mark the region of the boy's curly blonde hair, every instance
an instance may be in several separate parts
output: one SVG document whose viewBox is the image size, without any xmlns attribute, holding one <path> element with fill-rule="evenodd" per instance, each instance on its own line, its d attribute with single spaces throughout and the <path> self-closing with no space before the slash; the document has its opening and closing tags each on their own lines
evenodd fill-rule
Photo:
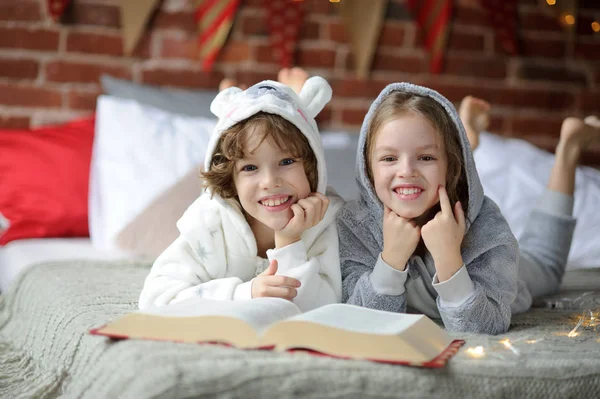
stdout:
<svg viewBox="0 0 600 399">
<path fill-rule="evenodd" d="M 252 152 L 257 148 L 245 149 L 248 132 L 260 135 L 258 145 L 267 139 L 282 151 L 295 158 L 299 158 L 303 160 L 304 169 L 312 192 L 317 190 L 318 183 L 317 160 L 308 140 L 296 126 L 281 116 L 262 112 L 260 112 L 238 123 L 223 132 L 217 144 L 209 170 L 200 172 L 204 181 L 203 187 L 224 198 L 236 198 L 237 194 L 234 182 L 235 162 L 242 159 L 247 154 Z"/>
</svg>

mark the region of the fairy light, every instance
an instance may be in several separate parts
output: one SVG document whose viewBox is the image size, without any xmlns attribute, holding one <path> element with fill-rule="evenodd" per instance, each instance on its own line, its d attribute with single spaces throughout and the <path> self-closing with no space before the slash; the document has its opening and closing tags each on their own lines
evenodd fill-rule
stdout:
<svg viewBox="0 0 600 399">
<path fill-rule="evenodd" d="M 591 23 L 591 27 L 594 32 L 600 32 L 600 23 L 597 21 L 595 21 Z"/>
<path fill-rule="evenodd" d="M 339 0 L 328 0 L 332 3 L 338 3 L 341 1 Z"/>
<path fill-rule="evenodd" d="M 474 358 L 480 358 L 484 356 L 485 355 L 485 351 L 483 347 L 484 346 L 479 346 L 475 347 L 470 347 L 466 349 L 466 353 L 470 356 Z"/>
<path fill-rule="evenodd" d="M 551 6 L 555 5 L 556 4 L 556 0 L 546 0 L 547 4 Z"/>
<path fill-rule="evenodd" d="M 513 346 L 508 338 L 501 340 L 498 342 L 501 343 L 507 349 L 511 350 L 515 355 L 519 355 L 521 353 Z"/>
<path fill-rule="evenodd" d="M 573 25 L 575 22 L 575 17 L 571 14 L 565 14 L 563 18 L 566 24 L 569 25 Z"/>
<path fill-rule="evenodd" d="M 531 339 L 524 341 L 528 344 L 534 344 L 538 342 L 538 340 L 534 339 Z"/>
</svg>

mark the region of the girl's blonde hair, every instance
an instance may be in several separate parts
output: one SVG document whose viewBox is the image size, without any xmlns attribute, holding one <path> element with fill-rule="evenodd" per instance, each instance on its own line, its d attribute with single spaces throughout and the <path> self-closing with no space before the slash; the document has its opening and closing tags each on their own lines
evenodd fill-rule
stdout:
<svg viewBox="0 0 600 399">
<path fill-rule="evenodd" d="M 266 139 L 284 152 L 289 153 L 292 157 L 302 159 L 306 175 L 312 192 L 317 190 L 318 183 L 317 160 L 308 140 L 296 126 L 281 116 L 263 112 L 259 112 L 247 119 L 236 124 L 223 132 L 217 144 L 209 170 L 201 172 L 201 176 L 204 180 L 203 187 L 208 189 L 224 198 L 237 198 L 234 181 L 235 163 L 245 157 L 249 152 L 253 152 L 257 148 L 245 149 L 248 133 L 260 135 L 257 147 Z"/>
<path fill-rule="evenodd" d="M 449 115 L 439 103 L 431 98 L 415 94 L 396 91 L 384 99 L 374 113 L 368 127 L 368 136 L 364 155 L 366 162 L 367 173 L 370 183 L 374 185 L 371 163 L 372 154 L 378 134 L 383 126 L 388 122 L 404 115 L 418 115 L 424 117 L 431 123 L 442 139 L 448 162 L 448 167 L 446 177 L 446 188 L 450 201 L 453 207 L 456 201 L 460 201 L 466 216 L 468 211 L 468 185 L 459 133 L 455 124 Z M 432 212 L 433 217 L 436 212 Z"/>
</svg>

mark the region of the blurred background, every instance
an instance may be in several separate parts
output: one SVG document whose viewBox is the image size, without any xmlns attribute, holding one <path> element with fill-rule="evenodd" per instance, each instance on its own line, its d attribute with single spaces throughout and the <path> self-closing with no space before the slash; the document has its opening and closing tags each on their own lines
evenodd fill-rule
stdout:
<svg viewBox="0 0 600 399">
<path fill-rule="evenodd" d="M 471 94 L 490 101 L 493 105 L 491 131 L 506 136 L 523 138 L 551 152 L 556 144 L 562 119 L 569 115 L 583 116 L 600 112 L 600 0 L 520 0 L 516 1 L 456 0 L 383 0 L 379 29 L 358 59 L 360 36 L 376 11 L 379 1 L 288 0 L 284 6 L 299 10 L 289 64 L 303 67 L 312 75 L 321 75 L 330 81 L 334 91 L 334 98 L 318 118 L 321 128 L 357 131 L 372 100 L 388 82 L 407 81 L 432 87 L 457 104 L 466 95 Z M 210 12 L 198 14 L 203 1 L 185 0 L 70 0 L 0 0 L 0 128 L 26 128 L 68 121 L 94 112 L 98 95 L 102 92 L 99 77 L 103 74 L 146 84 L 187 89 L 216 89 L 221 79 L 227 76 L 247 85 L 263 79 L 274 79 L 283 62 L 274 50 L 272 2 L 267 0 L 240 0 L 231 15 L 232 25 L 210 68 L 204 68 L 198 44 L 202 34 L 202 18 L 210 18 Z M 443 7 L 450 10 L 445 21 L 419 20 L 418 13 L 424 6 Z M 586 154 L 584 163 L 600 166 L 600 148 L 595 147 Z M 342 8 L 351 6 L 356 6 L 363 23 L 346 19 Z M 426 48 L 440 38 L 445 31 L 437 51 L 442 60 L 439 71 L 432 71 L 436 48 Z M 365 61 L 369 65 L 366 77 L 358 76 L 359 63 Z M 368 12 L 361 11 L 364 3 L 371 4 Z"/>
</svg>

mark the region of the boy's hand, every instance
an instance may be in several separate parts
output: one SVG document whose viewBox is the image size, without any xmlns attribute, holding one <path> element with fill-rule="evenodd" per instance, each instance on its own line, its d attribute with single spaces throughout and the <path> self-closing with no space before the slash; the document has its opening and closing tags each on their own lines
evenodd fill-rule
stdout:
<svg viewBox="0 0 600 399">
<path fill-rule="evenodd" d="M 297 294 L 297 288 L 302 284 L 297 279 L 285 276 L 275 275 L 278 269 L 277 260 L 272 260 L 267 269 L 254 279 L 251 288 L 252 298 L 265 297 L 274 297 L 292 300 Z"/>
<path fill-rule="evenodd" d="M 462 267 L 463 262 L 460 250 L 460 246 L 464 237 L 466 227 L 465 216 L 460 202 L 456 203 L 453 210 L 448 196 L 444 187 L 440 186 L 438 191 L 440 200 L 441 211 L 438 212 L 435 217 L 423 226 L 421 232 L 425 245 L 430 252 L 434 260 L 439 282 L 447 280 Z"/>
<path fill-rule="evenodd" d="M 383 230 L 384 242 L 384 247 L 382 253 L 382 259 L 389 265 L 395 269 L 400 271 L 404 271 L 409 258 L 414 252 L 419 242 L 421 233 L 420 228 L 414 221 L 400 217 L 388 207 L 384 204 Z"/>
<path fill-rule="evenodd" d="M 280 248 L 293 243 L 299 241 L 302 233 L 306 230 L 316 225 L 323 219 L 330 202 L 329 198 L 320 193 L 311 193 L 308 197 L 301 199 L 290 207 L 293 212 L 293 216 L 285 226 L 280 230 L 275 230 L 275 240 L 276 248 Z"/>
</svg>

